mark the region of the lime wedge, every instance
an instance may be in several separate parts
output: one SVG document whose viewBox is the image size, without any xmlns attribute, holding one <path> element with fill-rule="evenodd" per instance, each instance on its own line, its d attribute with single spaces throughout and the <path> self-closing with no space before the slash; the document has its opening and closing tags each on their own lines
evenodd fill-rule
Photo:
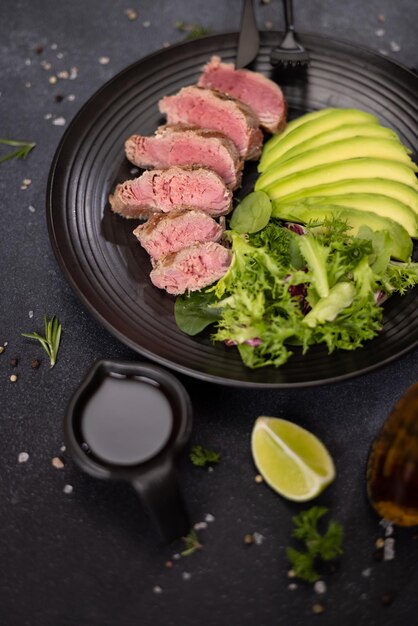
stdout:
<svg viewBox="0 0 418 626">
<path fill-rule="evenodd" d="M 256 421 L 253 428 L 251 440 L 251 447 L 254 462 L 259 472 L 270 487 L 283 496 L 290 500 L 297 501 L 305 501 L 315 498 L 335 477 L 335 469 L 333 461 L 328 451 L 319 439 L 307 430 L 289 421 L 278 418 L 261 416 Z"/>
</svg>

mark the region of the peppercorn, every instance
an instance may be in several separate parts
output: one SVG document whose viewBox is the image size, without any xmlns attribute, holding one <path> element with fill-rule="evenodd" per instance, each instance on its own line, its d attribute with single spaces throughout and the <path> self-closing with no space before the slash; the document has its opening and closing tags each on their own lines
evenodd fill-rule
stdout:
<svg viewBox="0 0 418 626">
<path fill-rule="evenodd" d="M 32 359 L 31 364 L 31 368 L 36 369 L 40 366 L 40 361 L 37 359 Z"/>
</svg>

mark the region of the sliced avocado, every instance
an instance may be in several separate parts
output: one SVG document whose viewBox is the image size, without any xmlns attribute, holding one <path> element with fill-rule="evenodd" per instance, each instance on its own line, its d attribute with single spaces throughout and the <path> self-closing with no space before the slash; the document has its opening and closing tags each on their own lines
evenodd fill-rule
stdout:
<svg viewBox="0 0 418 626">
<path fill-rule="evenodd" d="M 258 178 L 259 189 L 265 190 L 267 186 L 284 177 L 314 167 L 339 161 L 365 157 L 387 159 L 403 163 L 408 166 L 414 171 L 418 171 L 418 167 L 411 160 L 405 147 L 397 140 L 373 137 L 352 137 L 354 138 L 333 142 L 307 151 L 288 160 L 283 161 L 279 159 L 274 162 L 267 171 Z"/>
<path fill-rule="evenodd" d="M 320 135 L 339 128 L 346 125 L 361 125 L 366 124 L 381 128 L 377 119 L 374 115 L 355 109 L 329 109 L 323 111 L 325 114 L 309 120 L 302 123 L 290 130 L 292 122 L 287 125 L 284 132 L 278 135 L 273 136 L 264 146 L 260 161 L 258 168 L 260 172 L 265 171 L 274 160 L 289 150 L 302 143 Z M 303 116 L 294 121 L 302 120 L 308 116 Z"/>
<path fill-rule="evenodd" d="M 321 184 L 316 186 L 303 188 L 292 194 L 281 197 L 280 201 L 287 204 L 304 198 L 322 196 L 330 196 L 343 194 L 360 193 L 364 193 L 381 194 L 398 200 L 409 207 L 418 215 L 418 188 L 415 189 L 401 182 L 379 178 L 374 178 L 356 179 L 352 178 L 330 183 Z"/>
<path fill-rule="evenodd" d="M 404 227 L 410 236 L 416 238 L 418 237 L 418 221 L 417 216 L 411 208 L 399 201 L 384 195 L 376 194 L 368 194 L 355 193 L 351 194 L 344 194 L 326 197 L 310 197 L 300 200 L 295 203 L 284 203 L 283 200 L 276 200 L 273 206 L 285 206 L 291 208 L 300 204 L 310 207 L 316 207 L 329 204 L 337 206 L 342 206 L 346 208 L 351 208 L 374 213 L 378 215 L 392 219 Z"/>
<path fill-rule="evenodd" d="M 407 185 L 418 191 L 418 181 L 413 171 L 407 166 L 396 161 L 364 157 L 316 166 L 280 179 L 269 185 L 265 185 L 260 175 L 255 185 L 255 190 L 263 190 L 267 192 L 271 200 L 295 193 L 316 185 L 322 185 L 350 179 L 378 178 L 397 181 Z"/>
<path fill-rule="evenodd" d="M 277 158 L 280 158 L 280 163 L 308 151 L 339 140 L 350 139 L 354 137 L 381 137 L 395 140 L 400 142 L 396 133 L 392 130 L 375 123 L 361 123 L 359 124 L 345 124 L 333 129 L 311 137 L 289 149 L 281 150 L 282 146 L 280 144 L 266 155 L 265 161 L 266 165 L 263 170 L 259 167 L 259 171 L 267 171 L 277 162 Z M 292 135 L 297 133 L 301 134 L 307 126 L 303 126 L 287 137 L 288 140 Z M 322 117 L 318 122 L 322 120 Z"/>
<path fill-rule="evenodd" d="M 406 230 L 399 224 L 393 220 L 370 212 L 355 209 L 332 205 L 325 205 L 318 207 L 311 207 L 302 204 L 288 209 L 284 207 L 274 207 L 272 216 L 281 219 L 306 224 L 310 222 L 318 222 L 335 217 L 347 223 L 350 227 L 349 232 L 356 236 L 361 226 L 367 225 L 372 231 L 383 231 L 387 232 L 390 238 L 390 256 L 404 262 L 408 262 L 411 257 L 413 246 L 412 241 Z"/>
<path fill-rule="evenodd" d="M 343 123 L 359 123 L 363 119 L 371 123 L 375 120 L 378 122 L 377 118 L 371 114 L 361 111 L 358 109 L 325 108 L 307 113 L 287 123 L 285 129 L 280 133 L 272 137 L 265 145 L 263 151 L 267 152 L 291 133 L 300 127 L 323 118 L 323 123 L 332 125 L 322 127 L 316 132 L 323 132 Z M 342 118 L 347 119 L 347 122 L 342 122 Z"/>
</svg>

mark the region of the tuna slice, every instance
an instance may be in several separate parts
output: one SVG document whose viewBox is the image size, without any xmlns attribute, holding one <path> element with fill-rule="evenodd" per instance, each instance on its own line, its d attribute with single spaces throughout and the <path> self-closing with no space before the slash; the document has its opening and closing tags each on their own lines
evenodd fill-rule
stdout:
<svg viewBox="0 0 418 626">
<path fill-rule="evenodd" d="M 197 243 L 202 243 L 219 240 L 223 232 L 222 226 L 211 217 L 199 210 L 181 210 L 166 214 L 156 214 L 143 224 L 137 227 L 133 232 L 143 247 L 155 261 L 162 257 Z"/>
<path fill-rule="evenodd" d="M 260 154 L 263 138 L 258 118 L 247 105 L 235 99 L 218 92 L 196 86 L 188 86 L 180 90 L 176 95 L 166 96 L 160 100 L 159 105 L 160 112 L 166 115 L 168 124 L 192 126 L 214 130 L 222 133 L 234 142 L 241 157 L 246 160 L 257 160 Z"/>
<path fill-rule="evenodd" d="M 208 64 L 204 68 L 198 82 L 198 86 L 214 89 L 238 99 L 248 105 L 257 114 L 261 126 L 272 133 L 276 133 L 283 129 L 286 123 L 287 107 L 282 91 L 276 83 L 259 73 L 244 69 L 236 70 L 233 63 L 222 63 L 218 56 L 213 56 Z"/>
<path fill-rule="evenodd" d="M 231 251 L 218 243 L 210 242 L 202 244 L 197 244 L 183 249 L 176 253 L 168 255 L 156 262 L 150 276 L 152 283 L 157 287 L 166 290 L 169 294 L 179 295 L 187 291 L 197 291 L 220 279 L 228 270 L 232 257 Z"/>
<path fill-rule="evenodd" d="M 159 128 L 155 135 L 149 137 L 137 135 L 132 135 L 125 143 L 126 158 L 139 167 L 147 169 L 165 169 L 172 166 L 203 166 L 215 171 L 224 181 L 228 188 L 233 189 L 240 185 L 243 163 L 233 142 L 220 133 L 203 129 L 184 128 L 177 126 L 165 126 Z"/>
<path fill-rule="evenodd" d="M 129 218 L 145 218 L 156 212 L 166 213 L 179 208 L 196 208 L 200 209 L 209 215 L 226 215 L 231 209 L 232 192 L 226 188 L 224 181 L 214 171 L 203 168 L 190 168 L 172 167 L 165 170 L 153 170 L 144 172 L 141 176 L 118 185 L 109 199 L 113 211 Z"/>
</svg>

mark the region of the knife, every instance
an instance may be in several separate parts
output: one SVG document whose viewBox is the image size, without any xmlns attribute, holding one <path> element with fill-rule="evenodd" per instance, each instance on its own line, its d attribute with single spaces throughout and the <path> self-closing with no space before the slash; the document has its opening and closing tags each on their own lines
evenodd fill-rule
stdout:
<svg viewBox="0 0 418 626">
<path fill-rule="evenodd" d="M 236 59 L 235 65 L 236 69 L 240 69 L 250 64 L 256 57 L 258 53 L 260 40 L 259 33 L 257 27 L 253 3 L 253 0 L 244 0 L 238 44 Z"/>
</svg>

